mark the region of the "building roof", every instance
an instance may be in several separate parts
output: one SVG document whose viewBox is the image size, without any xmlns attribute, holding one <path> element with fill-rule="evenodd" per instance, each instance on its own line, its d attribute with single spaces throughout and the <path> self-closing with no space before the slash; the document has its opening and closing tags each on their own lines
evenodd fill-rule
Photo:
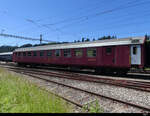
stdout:
<svg viewBox="0 0 150 116">
<path fill-rule="evenodd" d="M 21 48 L 16 49 L 15 52 L 19 52 L 32 51 L 38 51 L 47 50 L 62 49 L 80 48 L 94 47 L 107 46 L 125 45 L 138 44 L 143 44 L 145 41 L 145 37 L 131 37 L 129 38 L 114 39 L 108 40 L 99 40 L 91 42 L 85 42 L 73 43 L 61 44 L 51 45 L 39 46 L 35 47 Z"/>
<path fill-rule="evenodd" d="M 12 52 L 7 52 L 3 53 L 0 53 L 0 55 L 12 55 L 14 53 Z"/>
</svg>

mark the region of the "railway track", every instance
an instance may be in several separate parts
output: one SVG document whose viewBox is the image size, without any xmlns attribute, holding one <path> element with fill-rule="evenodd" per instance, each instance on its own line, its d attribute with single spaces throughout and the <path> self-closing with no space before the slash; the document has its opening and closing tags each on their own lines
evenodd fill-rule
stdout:
<svg viewBox="0 0 150 116">
<path fill-rule="evenodd" d="M 32 73 L 31 75 L 31 72 L 27 72 L 22 70 L 18 70 L 10 69 L 13 71 L 17 73 L 19 73 L 27 75 L 37 79 L 44 80 L 44 81 L 52 83 L 63 86 L 76 90 L 87 93 L 88 94 L 94 95 L 94 96 L 107 99 L 113 101 L 111 102 L 116 102 L 127 105 L 133 107 L 146 111 L 150 112 L 150 108 L 144 107 L 146 106 L 142 106 L 132 103 L 123 101 L 110 97 L 99 94 L 89 91 L 75 87 L 61 83 L 57 82 L 47 79 L 40 77 L 42 76 L 38 74 L 40 73 L 36 73 L 36 75 Z M 80 107 L 82 107 L 84 106 L 73 101 L 69 100 L 65 98 L 62 99 L 65 99 L 70 102 Z"/>
<path fill-rule="evenodd" d="M 91 82 L 98 83 L 107 84 L 115 86 L 123 87 L 131 89 L 133 89 L 141 91 L 150 92 L 150 82 L 135 81 L 127 80 L 110 79 L 106 78 L 102 78 L 91 76 L 83 75 L 75 73 L 63 72 L 65 73 L 53 72 L 44 71 L 32 69 L 26 69 L 14 68 L 10 68 L 12 71 L 17 69 L 18 70 L 28 73 L 37 74 L 39 75 L 50 76 L 62 78 L 77 80 Z"/>
<path fill-rule="evenodd" d="M 150 74 L 150 70 L 132 70 L 128 72 L 133 73 L 139 73 L 146 74 Z"/>
<path fill-rule="evenodd" d="M 95 93 L 88 91 L 83 90 L 83 89 L 72 87 L 71 86 L 60 83 L 46 79 L 42 78 L 42 76 L 50 76 L 62 78 L 77 80 L 84 81 L 99 83 L 105 83 L 103 82 L 99 82 L 102 80 L 104 81 L 105 80 L 108 82 L 104 84 L 108 84 L 109 83 L 108 81 L 114 80 L 112 79 L 107 79 L 103 78 L 101 79 L 96 77 L 86 76 L 74 73 L 66 72 L 61 73 L 51 72 L 39 70 L 31 69 L 33 70 L 26 68 L 18 68 L 14 67 L 16 68 L 9 68 L 9 70 L 19 73 L 22 73 L 29 76 L 43 80 L 49 82 L 64 86 L 78 90 L 83 92 L 87 92 L 89 94 L 94 95 L 100 97 L 101 97 L 114 101 L 118 102 L 131 106 L 141 109 L 145 110 L 146 111 L 150 111 L 150 109 L 146 107 L 140 106 L 135 104 L 129 103 L 109 97 L 105 96 Z M 142 82 L 141 84 L 141 81 L 123 81 L 124 82 L 122 83 L 127 83 L 127 82 L 134 84 L 139 84 L 139 85 L 135 87 L 138 87 L 150 88 L 150 82 Z M 83 105 L 76 102 L 74 102 L 65 98 L 66 97 L 61 97 L 64 99 L 81 108 L 83 107 Z M 111 84 L 113 85 L 117 83 L 118 83 L 122 82 L 122 79 L 121 81 L 119 80 L 115 80 L 115 83 Z M 149 92 L 149 90 L 147 90 L 145 91 Z M 119 86 L 121 85 L 117 85 L 115 86 Z M 142 91 L 144 90 L 139 89 Z M 37 76 L 36 76 L 34 75 L 39 75 Z M 40 76 L 41 77 L 37 77 L 39 76 Z M 131 88 L 130 86 L 129 88 Z M 139 88 L 135 88 L 137 89 Z M 86 77 L 88 78 L 85 78 Z M 93 79 L 95 80 L 92 80 Z"/>
<path fill-rule="evenodd" d="M 149 76 L 150 78 L 150 70 L 148 74 L 148 70 L 147 73 L 145 73 L 142 71 L 132 70 L 128 72 L 127 75 L 111 75 L 107 74 L 109 75 L 105 74 L 101 74 L 103 76 L 111 76 L 113 78 L 120 78 L 133 79 L 146 80 L 150 80 Z M 39 66 L 35 68 L 46 70 L 50 70 L 63 72 L 78 73 L 90 75 L 97 76 L 100 74 L 96 74 L 94 71 L 87 70 L 89 71 L 75 71 L 64 68 L 52 67 Z M 1 66 L 7 66 L 18 67 L 17 64 L 13 63 L 9 63 L 3 64 L 5 63 L 0 63 Z M 30 68 L 29 66 L 28 68 Z"/>
</svg>

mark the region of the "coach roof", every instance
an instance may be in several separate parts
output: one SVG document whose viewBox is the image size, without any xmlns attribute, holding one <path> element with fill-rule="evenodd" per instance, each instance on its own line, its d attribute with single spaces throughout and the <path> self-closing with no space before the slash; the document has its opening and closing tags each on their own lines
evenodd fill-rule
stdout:
<svg viewBox="0 0 150 116">
<path fill-rule="evenodd" d="M 7 52 L 3 53 L 0 53 L 0 55 L 12 55 L 14 53 L 12 52 Z"/>
<path fill-rule="evenodd" d="M 139 44 L 143 44 L 145 41 L 145 37 L 132 37 L 128 38 L 115 39 L 107 40 L 99 40 L 91 42 L 83 42 L 75 43 L 59 44 L 51 45 L 39 46 L 35 47 L 21 48 L 16 49 L 15 52 L 19 52 L 32 51 L 38 51 L 47 50 L 62 49 L 80 48 L 94 47 L 105 46 L 109 46 L 124 45 Z"/>
</svg>

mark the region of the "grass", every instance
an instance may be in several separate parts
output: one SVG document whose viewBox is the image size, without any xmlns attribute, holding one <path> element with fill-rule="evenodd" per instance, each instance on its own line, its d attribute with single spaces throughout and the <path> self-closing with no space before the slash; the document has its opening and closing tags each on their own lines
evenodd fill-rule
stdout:
<svg viewBox="0 0 150 116">
<path fill-rule="evenodd" d="M 145 70 L 149 71 L 150 69 L 150 68 L 145 68 Z"/>
<path fill-rule="evenodd" d="M 0 113 L 68 113 L 72 112 L 72 109 L 67 102 L 55 96 L 44 91 L 39 89 L 36 85 L 30 83 L 24 79 L 19 77 L 16 75 L 14 75 L 3 69 L 0 69 Z"/>
<path fill-rule="evenodd" d="M 104 109 L 100 107 L 99 102 L 98 104 L 98 100 L 96 100 L 88 104 L 85 104 L 82 109 L 84 111 L 82 112 L 87 112 L 88 110 L 88 113 L 104 113 Z"/>
</svg>

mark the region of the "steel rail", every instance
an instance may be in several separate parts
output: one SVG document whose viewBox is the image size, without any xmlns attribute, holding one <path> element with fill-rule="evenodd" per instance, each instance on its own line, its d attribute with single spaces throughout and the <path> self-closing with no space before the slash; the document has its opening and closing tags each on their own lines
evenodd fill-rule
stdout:
<svg viewBox="0 0 150 116">
<path fill-rule="evenodd" d="M 82 81 L 92 82 L 99 83 L 107 84 L 115 86 L 126 87 L 124 88 L 134 89 L 147 92 L 150 92 L 150 89 L 146 89 L 149 88 L 150 88 L 150 86 L 146 87 L 148 86 L 140 86 L 132 84 L 130 84 L 120 83 L 119 81 L 115 82 L 107 82 L 96 80 L 92 80 L 92 78 L 90 78 L 90 80 L 85 77 L 86 78 L 82 78 L 78 77 L 78 78 L 73 77 L 69 77 L 65 75 L 64 77 L 64 74 L 59 74 L 52 72 L 43 73 L 42 71 L 34 72 L 30 70 L 31 71 L 25 71 L 21 69 L 18 69 L 28 73 L 37 74 L 45 76 L 53 76 L 61 78 L 65 78 L 70 79 Z M 11 68 L 12 70 L 16 68 Z"/>
<path fill-rule="evenodd" d="M 135 81 L 133 82 L 133 81 L 129 83 L 135 83 L 136 84 L 137 83 L 139 85 L 139 84 L 142 85 L 141 82 L 145 85 L 146 85 L 146 84 L 149 85 L 150 84 L 150 82 L 144 82 L 144 81 Z M 101 77 L 101 79 L 103 79 L 103 80 L 116 80 L 116 79 L 108 79 L 108 78 L 103 78 Z M 89 77 L 91 78 L 92 77 L 92 78 L 98 78 L 93 76 L 86 75 L 86 78 Z M 7 64 L 7 66 L 12 66 L 14 67 L 20 69 L 21 67 L 17 67 L 13 65 L 9 65 Z M 84 75 L 78 74 L 78 73 L 74 73 L 74 75 L 83 76 Z M 0 65 L 6 66 L 5 64 L 0 64 Z M 121 79 L 119 80 L 117 79 L 119 81 L 124 81 L 124 80 L 122 80 Z M 132 80 L 125 80 L 125 81 L 128 81 L 128 82 Z M 28 68 L 28 69 L 31 69 L 31 68 Z M 42 69 L 45 69 L 45 68 L 42 68 Z M 37 71 L 36 69 L 35 71 Z M 38 70 L 40 72 L 40 71 Z M 25 69 L 25 68 L 24 68 Z M 26 68 L 27 69 L 27 68 Z M 33 70 L 33 69 L 32 69 Z M 66 73 L 66 72 L 65 72 Z M 67 72 L 68 73 L 68 72 Z M 100 79 L 100 78 L 99 78 Z"/>
<path fill-rule="evenodd" d="M 107 80 L 107 81 L 115 81 L 120 83 L 121 82 L 135 83 L 135 84 L 139 84 L 141 85 L 144 84 L 144 85 L 147 85 L 150 86 L 150 82 L 142 82 L 142 81 L 131 81 L 131 80 L 118 80 L 118 79 L 116 80 L 116 79 L 108 79 L 108 78 L 103 78 L 101 77 L 102 78 L 94 77 L 94 76 L 85 75 L 86 76 L 86 78 L 92 78 L 92 79 L 97 79 L 100 80 L 100 79 Z M 84 75 L 81 75 L 81 74 L 76 74 L 76 73 L 73 74 L 72 72 L 70 75 L 68 72 L 67 73 L 65 72 L 65 74 L 62 74 L 67 76 L 75 76 L 76 75 L 76 76 L 82 76 L 83 77 Z M 34 70 L 33 68 L 32 71 L 36 71 L 37 72 L 38 71 L 38 72 L 45 72 L 45 73 L 50 73 L 46 71 Z M 20 70 L 20 68 L 18 68 Z M 22 70 L 24 70 L 23 68 Z M 29 69 L 26 69 L 29 70 Z M 31 71 L 31 70 L 30 70 Z M 51 72 L 52 73 L 52 72 Z M 54 73 L 54 72 L 53 72 Z M 55 73 L 56 74 L 56 73 Z M 68 73 L 68 74 L 67 73 Z"/>
<path fill-rule="evenodd" d="M 110 97 L 99 94 L 89 91 L 85 90 L 75 87 L 71 86 L 61 83 L 49 80 L 50 79 L 47 79 L 37 76 L 34 75 L 29 73 L 21 72 L 22 73 L 28 76 L 29 76 L 40 79 L 40 80 L 44 80 L 44 81 L 53 83 L 67 87 L 77 90 L 84 92 L 89 94 L 94 95 L 98 97 L 101 97 L 114 101 L 124 104 L 137 108 L 147 111 L 150 111 L 150 108 L 144 107 L 146 106 L 141 106 L 136 104 L 123 101 Z M 19 71 L 15 71 L 13 72 L 20 73 L 20 71 Z"/>
</svg>

